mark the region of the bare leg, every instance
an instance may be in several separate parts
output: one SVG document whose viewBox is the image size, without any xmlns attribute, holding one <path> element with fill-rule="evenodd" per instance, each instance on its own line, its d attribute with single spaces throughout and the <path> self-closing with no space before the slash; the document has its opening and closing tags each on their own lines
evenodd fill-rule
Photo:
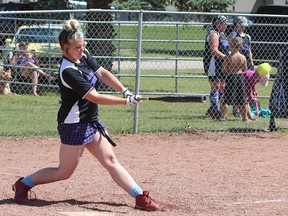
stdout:
<svg viewBox="0 0 288 216">
<path fill-rule="evenodd" d="M 121 164 L 120 164 L 115 155 L 111 145 L 104 137 L 97 132 L 94 136 L 94 140 L 90 143 L 86 145 L 86 147 L 93 156 L 100 162 L 103 167 L 107 169 L 115 183 L 127 192 L 129 193 L 129 191 L 132 187 L 136 185 L 136 183 L 132 177 Z"/>
<path fill-rule="evenodd" d="M 33 85 L 32 86 L 32 93 L 34 96 L 38 96 L 37 91 L 38 77 L 38 73 L 34 70 L 32 70 L 28 68 L 22 68 L 20 72 L 20 75 L 26 78 L 30 79 Z"/>
<path fill-rule="evenodd" d="M 34 70 L 30 72 L 30 78 L 32 82 L 33 86 L 32 84 L 32 92 L 34 96 L 38 96 L 37 91 L 38 77 L 38 73 Z"/>
<path fill-rule="evenodd" d="M 228 104 L 224 104 L 224 102 L 221 109 L 221 119 L 219 120 L 226 120 L 228 113 L 229 109 L 229 105 Z"/>
<path fill-rule="evenodd" d="M 247 121 L 247 114 L 246 109 L 244 105 L 236 105 L 236 107 L 239 111 L 242 117 L 243 122 L 244 121 Z"/>
<path fill-rule="evenodd" d="M 252 115 L 251 109 L 249 103 L 247 103 L 246 106 L 246 110 L 248 119 L 252 120 L 256 120 Z"/>
<path fill-rule="evenodd" d="M 54 77 L 52 77 L 48 74 L 43 71 L 36 65 L 30 62 L 28 62 L 26 66 L 30 67 L 34 67 L 36 72 L 39 74 L 37 75 L 41 75 L 47 78 L 47 79 L 51 79 Z"/>
<path fill-rule="evenodd" d="M 68 179 L 72 175 L 76 168 L 79 162 L 85 147 L 84 145 L 80 146 L 75 146 L 63 144 L 62 143 L 60 149 L 59 158 L 60 162 L 58 167 L 48 167 L 40 170 L 31 175 L 31 179 L 34 184 L 36 185 L 49 183 L 62 180 Z"/>
</svg>

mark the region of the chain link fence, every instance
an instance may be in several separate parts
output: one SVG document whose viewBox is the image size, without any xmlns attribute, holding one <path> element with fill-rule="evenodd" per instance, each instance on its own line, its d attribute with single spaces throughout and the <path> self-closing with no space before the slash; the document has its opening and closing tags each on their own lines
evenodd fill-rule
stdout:
<svg viewBox="0 0 288 216">
<path fill-rule="evenodd" d="M 220 122 L 216 119 L 206 115 L 210 102 L 210 85 L 204 70 L 203 63 L 206 33 L 212 28 L 211 21 L 219 14 L 213 13 L 178 12 L 139 11 L 96 10 L 86 10 L 7 12 L 0 12 L 1 19 L 0 23 L 1 77 L 0 82 L 3 95 L 5 86 L 9 85 L 11 92 L 20 95 L 30 95 L 34 85 L 28 72 L 39 70 L 44 71 L 38 76 L 37 91 L 39 95 L 59 94 L 57 79 L 59 61 L 62 55 L 58 44 L 58 35 L 61 30 L 63 21 L 72 18 L 78 19 L 85 36 L 85 47 L 95 58 L 100 64 L 112 72 L 131 91 L 145 96 L 175 94 L 181 95 L 192 94 L 207 96 L 207 102 L 203 104 L 194 104 L 153 102 L 142 103 L 140 107 L 134 109 L 134 117 L 130 113 L 122 115 L 128 119 L 133 126 L 134 133 L 154 131 L 154 120 L 157 119 L 157 131 L 167 131 L 167 124 L 172 124 L 175 131 L 181 130 L 238 131 L 252 131 L 267 130 L 269 122 L 269 100 L 274 80 L 277 74 L 280 52 L 287 50 L 288 16 L 244 14 L 224 14 L 228 19 L 228 26 L 225 32 L 226 36 L 235 28 L 233 21 L 236 16 L 246 16 L 250 24 L 245 30 L 251 37 L 251 47 L 255 69 L 262 62 L 269 62 L 272 66 L 268 87 L 262 87 L 258 85 L 258 98 L 265 114 L 256 117 L 258 121 L 251 123 L 243 123 L 240 118 L 233 114 L 231 105 L 226 122 Z M 22 42 L 28 42 L 28 50 L 36 56 L 35 64 L 37 68 L 11 61 L 16 54 L 27 52 L 20 47 Z M 102 93 L 118 94 L 101 83 L 97 89 Z M 106 120 L 108 125 L 118 118 L 119 126 L 123 124 L 121 118 L 116 117 Z M 113 112 L 120 116 L 123 108 L 113 108 Z M 104 115 L 110 116 L 110 108 L 104 109 Z M 281 109 L 287 110 L 287 97 Z M 287 87 L 287 82 L 282 86 Z"/>
</svg>

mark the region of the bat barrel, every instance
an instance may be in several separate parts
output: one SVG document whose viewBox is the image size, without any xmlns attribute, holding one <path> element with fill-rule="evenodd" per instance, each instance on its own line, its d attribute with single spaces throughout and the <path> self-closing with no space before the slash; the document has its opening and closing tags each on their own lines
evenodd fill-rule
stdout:
<svg viewBox="0 0 288 216">
<path fill-rule="evenodd" d="M 151 97 L 143 97 L 139 99 L 142 100 L 151 100 L 167 102 L 176 103 L 201 103 L 206 102 L 206 96 L 202 95 L 171 95 L 167 96 Z"/>
</svg>

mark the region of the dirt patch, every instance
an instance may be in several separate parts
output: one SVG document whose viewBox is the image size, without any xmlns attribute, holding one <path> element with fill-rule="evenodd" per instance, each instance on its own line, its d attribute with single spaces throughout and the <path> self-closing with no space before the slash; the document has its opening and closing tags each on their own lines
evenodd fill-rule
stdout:
<svg viewBox="0 0 288 216">
<path fill-rule="evenodd" d="M 0 140 L 1 187 L 0 208 L 0 215 L 42 215 L 52 216 L 59 215 L 109 215 L 175 215 L 179 216 L 190 215 L 288 215 L 288 162 L 287 158 L 288 150 L 287 142 L 288 134 L 269 133 L 257 134 L 244 134 L 210 133 L 161 134 L 125 135 L 112 136 L 118 145 L 115 149 L 116 155 L 122 164 L 131 174 L 142 188 L 151 190 L 151 196 L 163 206 L 163 212 L 145 212 L 134 209 L 134 199 L 116 185 L 112 180 L 109 175 L 89 153 L 85 152 L 80 163 L 72 177 L 68 180 L 60 182 L 37 186 L 33 189 L 37 196 L 37 200 L 30 206 L 22 206 L 14 203 L 11 186 L 19 177 L 24 176 L 44 167 L 58 165 L 58 154 L 60 143 L 59 139 L 9 140 Z"/>
</svg>

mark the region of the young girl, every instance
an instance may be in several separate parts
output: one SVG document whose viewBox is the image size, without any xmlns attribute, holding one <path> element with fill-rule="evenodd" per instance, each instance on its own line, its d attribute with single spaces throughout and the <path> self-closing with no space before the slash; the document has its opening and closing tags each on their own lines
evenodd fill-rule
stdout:
<svg viewBox="0 0 288 216">
<path fill-rule="evenodd" d="M 88 53 L 84 51 L 84 44 L 83 33 L 78 30 L 78 21 L 73 19 L 65 22 L 63 31 L 59 34 L 59 41 L 63 54 L 59 71 L 59 84 L 61 95 L 62 103 L 58 113 L 58 131 L 60 135 L 61 142 L 60 153 L 60 162 L 58 167 L 49 168 L 45 168 L 23 178 L 18 179 L 14 185 L 15 197 L 16 203 L 29 203 L 28 192 L 34 186 L 67 179 L 73 174 L 79 162 L 83 152 L 86 149 L 93 155 L 110 174 L 113 180 L 124 190 L 137 200 L 135 207 L 149 211 L 154 211 L 160 209 L 159 205 L 155 203 L 149 195 L 149 191 L 144 191 L 140 188 L 132 177 L 119 162 L 114 153 L 112 145 L 114 144 L 109 137 L 103 124 L 98 117 L 98 108 L 97 104 L 114 105 L 126 105 L 137 106 L 140 102 L 140 95 L 134 95 L 120 83 L 118 79 L 111 73 L 99 65 Z M 95 88 L 99 79 L 111 88 L 123 93 L 124 98 L 109 95 L 99 94 Z"/>
<path fill-rule="evenodd" d="M 246 98 L 248 102 L 248 106 L 250 113 L 251 111 L 250 106 L 251 104 L 255 104 L 256 110 L 256 115 L 260 114 L 259 113 L 257 109 L 257 105 L 259 102 L 257 98 L 258 94 L 257 85 L 259 82 L 262 86 L 266 87 L 268 86 L 268 82 L 270 77 L 269 73 L 271 72 L 269 71 L 268 70 L 266 74 L 261 74 L 260 75 L 259 70 L 261 70 L 261 67 L 269 63 L 261 63 L 256 70 L 248 70 L 244 72 L 243 73 L 245 79 L 246 93 Z"/>
</svg>

